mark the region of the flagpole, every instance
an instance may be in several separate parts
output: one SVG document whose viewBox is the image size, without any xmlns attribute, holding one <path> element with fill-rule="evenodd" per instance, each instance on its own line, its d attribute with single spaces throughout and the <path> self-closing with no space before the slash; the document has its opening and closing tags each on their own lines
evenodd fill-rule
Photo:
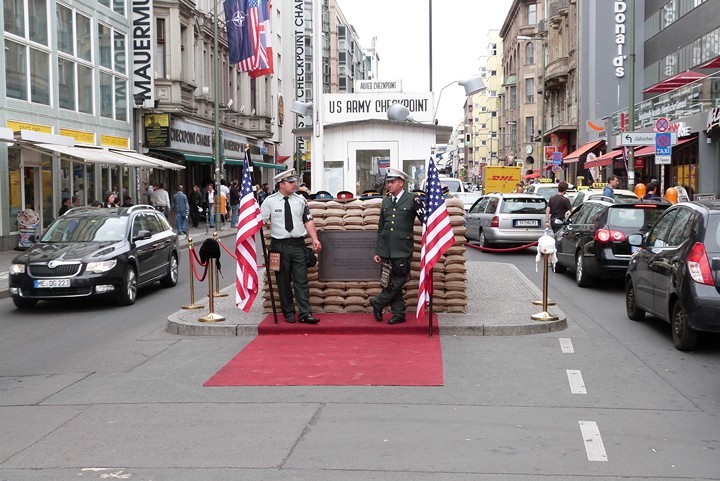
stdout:
<svg viewBox="0 0 720 481">
<path fill-rule="evenodd" d="M 221 141 L 219 115 L 219 75 L 220 65 L 219 58 L 218 25 L 219 21 L 218 12 L 218 6 L 219 0 L 215 0 L 214 4 L 214 51 L 215 63 L 213 83 L 213 87 L 214 93 L 213 97 L 214 101 L 214 152 L 215 184 L 215 193 L 217 196 L 217 200 L 214 204 L 215 214 L 215 232 L 217 233 L 220 229 L 220 202 L 223 198 L 219 195 L 220 185 L 221 162 L 220 155 L 220 143 Z"/>
<path fill-rule="evenodd" d="M 429 338 L 433 338 L 433 328 L 432 324 L 433 314 L 433 292 L 434 288 L 433 273 L 433 267 L 429 271 L 429 277 L 428 281 L 429 281 L 431 287 L 429 290 L 429 294 L 428 298 L 429 308 L 428 312 L 429 314 Z"/>
<path fill-rule="evenodd" d="M 323 32 L 322 9 L 322 0 L 313 0 L 312 6 L 313 22 L 313 75 L 312 79 L 313 101 L 313 137 L 311 145 L 311 187 L 314 192 L 324 189 L 324 128 L 323 73 L 323 51 L 322 38 Z"/>
</svg>

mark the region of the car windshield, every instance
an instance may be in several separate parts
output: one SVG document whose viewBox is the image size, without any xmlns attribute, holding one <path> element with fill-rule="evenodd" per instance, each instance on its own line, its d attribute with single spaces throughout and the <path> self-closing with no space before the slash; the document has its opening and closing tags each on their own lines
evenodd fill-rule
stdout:
<svg viewBox="0 0 720 481">
<path fill-rule="evenodd" d="M 79 242 L 116 242 L 122 240 L 126 232 L 128 217 L 115 217 L 85 218 L 73 217 L 67 218 L 61 217 L 52 224 L 41 238 L 41 242 L 46 243 Z"/>
<path fill-rule="evenodd" d="M 545 214 L 546 203 L 542 199 L 536 198 L 505 198 L 500 210 L 500 213 L 511 213 L 534 214 Z"/>
<path fill-rule="evenodd" d="M 539 188 L 534 192 L 542 196 L 547 200 L 548 200 L 559 192 L 557 187 L 542 187 L 544 188 Z"/>
<path fill-rule="evenodd" d="M 618 209 L 610 208 L 608 214 L 608 225 L 615 228 L 645 231 L 650 229 L 657 219 L 664 211 L 665 209 L 659 206 L 655 207 L 621 208 Z"/>
<path fill-rule="evenodd" d="M 461 189 L 461 184 L 459 180 L 449 179 L 440 179 L 443 185 L 448 187 L 448 191 L 451 192 L 459 192 Z"/>
</svg>

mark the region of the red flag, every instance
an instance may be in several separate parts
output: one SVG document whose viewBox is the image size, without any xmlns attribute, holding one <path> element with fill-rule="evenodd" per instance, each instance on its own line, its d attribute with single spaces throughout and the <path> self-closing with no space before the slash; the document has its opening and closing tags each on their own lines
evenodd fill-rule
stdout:
<svg viewBox="0 0 720 481">
<path fill-rule="evenodd" d="M 432 292 L 432 268 L 446 251 L 454 245 L 454 234 L 443 195 L 438 173 L 432 157 L 429 162 L 425 196 L 424 217 L 422 236 L 418 301 L 416 316 L 418 321 L 424 313 L 425 305 L 430 299 Z"/>
<path fill-rule="evenodd" d="M 255 234 L 261 230 L 263 223 L 260 208 L 253 193 L 249 170 L 249 156 L 246 150 L 242 173 L 241 195 L 239 211 L 239 219 L 235 247 L 235 252 L 237 260 L 236 281 L 236 306 L 248 312 L 251 308 L 257 294 L 259 285 L 257 267 L 257 255 L 255 245 Z"/>
</svg>

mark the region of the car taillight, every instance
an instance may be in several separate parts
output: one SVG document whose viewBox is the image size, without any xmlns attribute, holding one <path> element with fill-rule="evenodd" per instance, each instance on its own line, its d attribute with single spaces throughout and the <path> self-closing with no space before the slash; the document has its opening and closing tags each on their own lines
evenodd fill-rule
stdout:
<svg viewBox="0 0 720 481">
<path fill-rule="evenodd" d="M 705 249 L 704 244 L 700 243 L 696 243 L 688 256 L 687 264 L 690 275 L 694 282 L 707 285 L 714 285 L 711 269 Z"/>
<path fill-rule="evenodd" d="M 498 216 L 494 216 L 491 220 L 490 226 L 494 228 L 498 228 L 499 226 L 499 218 Z"/>
<path fill-rule="evenodd" d="M 609 229 L 600 229 L 595 232 L 594 239 L 599 242 L 622 241 L 626 240 L 625 234 L 623 232 Z"/>
</svg>

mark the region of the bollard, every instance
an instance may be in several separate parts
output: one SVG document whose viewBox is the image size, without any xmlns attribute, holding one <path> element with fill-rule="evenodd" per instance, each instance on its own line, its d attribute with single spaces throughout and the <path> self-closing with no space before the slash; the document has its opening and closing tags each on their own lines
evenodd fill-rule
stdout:
<svg viewBox="0 0 720 481">
<path fill-rule="evenodd" d="M 214 297 L 228 297 L 228 293 L 221 292 L 220 289 L 219 277 L 219 272 L 217 268 L 217 264 L 215 264 L 215 288 Z M 219 242 L 218 235 L 216 231 L 213 235 L 214 240 Z"/>
<path fill-rule="evenodd" d="M 551 314 L 547 311 L 548 301 L 548 276 L 549 260 L 550 254 L 542 254 L 543 258 L 543 302 L 542 304 L 543 312 L 537 314 L 531 315 L 531 320 L 544 321 L 551 321 L 558 320 L 558 317 Z"/>
<path fill-rule="evenodd" d="M 208 284 L 209 310 L 209 315 L 199 318 L 199 322 L 218 322 L 226 320 L 224 317 L 214 313 L 213 273 L 215 265 L 209 266 L 208 275 L 209 275 Z M 214 263 L 215 259 L 208 259 L 209 262 Z"/>
<path fill-rule="evenodd" d="M 192 267 L 192 257 L 193 243 L 192 238 L 188 236 L 188 244 L 190 256 L 190 266 L 189 270 L 190 276 L 190 304 L 181 306 L 182 309 L 189 310 L 201 309 L 204 306 L 201 304 L 196 304 L 194 294 L 194 273 Z"/>
<path fill-rule="evenodd" d="M 532 303 L 533 305 L 548 306 L 555 306 L 556 302 L 548 298 L 549 299 L 545 299 L 533 300 Z M 546 261 L 549 257 L 549 256 L 548 254 L 548 258 L 545 259 L 544 262 L 545 271 L 544 276 L 544 285 L 545 283 L 545 279 L 547 276 L 547 272 L 549 268 L 549 262 Z M 546 311 L 546 309 L 544 306 L 543 310 Z"/>
</svg>

